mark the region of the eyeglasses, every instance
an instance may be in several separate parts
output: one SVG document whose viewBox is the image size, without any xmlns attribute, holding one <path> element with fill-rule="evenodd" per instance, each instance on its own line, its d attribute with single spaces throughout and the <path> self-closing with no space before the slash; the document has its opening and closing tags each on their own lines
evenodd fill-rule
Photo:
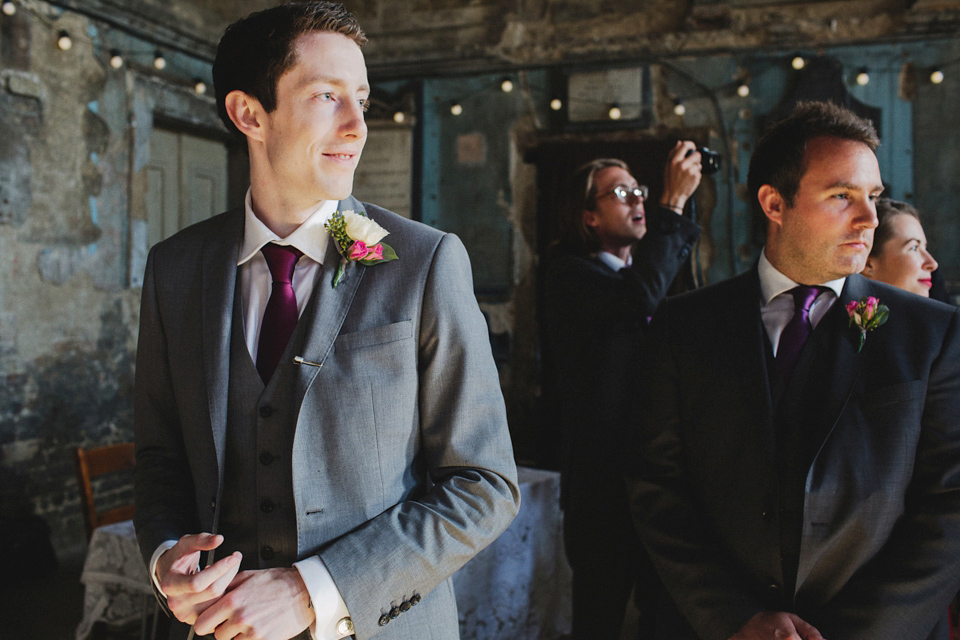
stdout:
<svg viewBox="0 0 960 640">
<path fill-rule="evenodd" d="M 622 185 L 618 185 L 611 191 L 598 196 L 594 199 L 597 200 L 612 195 L 616 197 L 618 201 L 624 204 L 631 204 L 632 199 L 641 202 L 646 200 L 649 194 L 649 190 L 647 186 L 641 185 L 631 188 Z"/>
</svg>

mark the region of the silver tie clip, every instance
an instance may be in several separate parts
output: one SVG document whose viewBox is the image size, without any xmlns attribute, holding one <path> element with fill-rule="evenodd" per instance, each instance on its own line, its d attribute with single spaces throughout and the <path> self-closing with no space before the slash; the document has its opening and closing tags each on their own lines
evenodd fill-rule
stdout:
<svg viewBox="0 0 960 640">
<path fill-rule="evenodd" d="M 305 359 L 300 356 L 294 356 L 294 363 L 300 365 L 306 365 L 320 368 L 324 364 L 311 361 Z"/>
</svg>

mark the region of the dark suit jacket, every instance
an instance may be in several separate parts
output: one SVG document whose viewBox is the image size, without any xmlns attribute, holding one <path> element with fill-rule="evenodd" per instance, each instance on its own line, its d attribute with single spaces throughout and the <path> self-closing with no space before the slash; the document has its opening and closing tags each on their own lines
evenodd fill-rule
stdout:
<svg viewBox="0 0 960 640">
<path fill-rule="evenodd" d="M 331 240 L 314 291 L 316 309 L 303 348 L 304 359 L 324 366 L 301 366 L 297 371 L 295 440 L 292 452 L 296 531 L 289 531 L 301 558 L 317 554 L 328 569 L 354 620 L 357 638 L 457 638 L 457 616 L 450 575 L 508 527 L 519 505 L 519 492 L 504 406 L 485 324 L 474 297 L 468 258 L 459 239 L 350 198 L 340 203 L 340 210 L 364 210 L 391 234 L 386 238 L 400 259 L 370 267 L 350 262 L 338 287 L 330 286 L 339 257 Z M 230 340 L 238 255 L 243 236 L 243 210 L 234 210 L 193 226 L 152 248 L 144 277 L 135 394 L 137 464 L 135 472 L 136 526 L 142 553 L 147 560 L 160 543 L 191 533 L 216 530 L 223 478 Z M 382 615 L 415 595 L 423 601 L 381 627 Z"/>
<path fill-rule="evenodd" d="M 558 408 L 562 442 L 561 451 L 562 504 L 567 511 L 586 508 L 604 514 L 604 520 L 620 520 L 626 536 L 607 535 L 608 545 L 596 545 L 596 531 L 584 532 L 588 555 L 595 557 L 606 550 L 608 557 L 618 557 L 617 542 L 626 537 L 629 544 L 636 545 L 626 506 L 626 496 L 618 466 L 614 462 L 621 443 L 621 429 L 628 415 L 629 379 L 633 376 L 648 317 L 652 315 L 688 256 L 701 230 L 695 223 L 659 206 L 648 211 L 648 232 L 636 249 L 632 266 L 617 272 L 592 256 L 563 255 L 551 261 L 547 268 L 543 315 L 547 354 L 553 366 L 549 386 Z M 568 555 L 579 550 L 567 548 Z"/>
<path fill-rule="evenodd" d="M 892 640 L 932 638 L 960 581 L 960 340 L 957 309 L 855 275 L 848 277 L 841 296 L 813 332 L 789 387 L 780 395 L 771 393 L 767 368 L 770 347 L 760 317 L 759 279 L 756 270 L 662 304 L 651 328 L 643 397 L 648 398 L 640 437 L 627 449 L 627 473 L 636 525 L 675 602 L 701 639 L 726 640 L 760 610 L 791 610 L 817 627 L 826 638 Z M 844 305 L 871 294 L 890 307 L 889 322 L 868 334 L 862 353 L 857 352 L 858 331 L 849 327 Z M 791 568 L 780 556 L 791 549 L 799 550 Z"/>
</svg>

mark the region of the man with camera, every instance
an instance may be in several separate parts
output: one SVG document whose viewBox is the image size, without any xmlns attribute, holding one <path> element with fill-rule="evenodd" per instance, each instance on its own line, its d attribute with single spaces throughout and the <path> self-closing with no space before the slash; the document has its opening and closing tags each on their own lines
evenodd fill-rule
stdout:
<svg viewBox="0 0 960 640">
<path fill-rule="evenodd" d="M 549 397 L 556 398 L 561 430 L 561 475 L 565 549 L 573 571 L 573 638 L 618 638 L 631 588 L 636 588 L 635 600 L 642 613 L 641 638 L 652 627 L 660 585 L 630 522 L 625 489 L 616 460 L 621 447 L 620 425 L 626 422 L 629 381 L 649 319 L 689 255 L 701 229 L 681 212 L 701 181 L 701 156 L 692 141 L 678 141 L 668 157 L 660 206 L 645 208 L 648 189 L 640 184 L 620 159 L 597 159 L 578 169 L 566 184 L 561 236 L 547 265 L 543 317 L 545 325 L 545 383 Z"/>
</svg>

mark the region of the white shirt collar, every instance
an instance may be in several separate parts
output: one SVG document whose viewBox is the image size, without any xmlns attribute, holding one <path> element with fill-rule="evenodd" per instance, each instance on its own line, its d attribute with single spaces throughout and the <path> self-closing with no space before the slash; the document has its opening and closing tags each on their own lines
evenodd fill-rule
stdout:
<svg viewBox="0 0 960 640">
<path fill-rule="evenodd" d="M 792 280 L 774 267 L 766 257 L 764 248 L 759 259 L 758 268 L 760 283 L 760 287 L 763 305 L 767 305 L 776 297 L 796 287 L 799 283 Z M 845 282 L 845 277 L 824 283 L 820 285 L 831 289 L 839 297 Z"/>
<path fill-rule="evenodd" d="M 605 251 L 599 251 L 596 255 L 597 259 L 613 270 L 617 271 L 629 266 L 631 261 L 625 261 L 615 255 Z"/>
<path fill-rule="evenodd" d="M 244 239 L 237 265 L 242 265 L 256 255 L 265 244 L 272 242 L 283 245 L 290 245 L 300 250 L 305 255 L 318 263 L 322 264 L 329 239 L 329 233 L 323 226 L 337 209 L 339 201 L 333 200 L 322 201 L 303 223 L 293 232 L 285 238 L 280 238 L 265 225 L 253 212 L 251 191 L 249 188 L 245 197 L 245 212 Z"/>
</svg>

